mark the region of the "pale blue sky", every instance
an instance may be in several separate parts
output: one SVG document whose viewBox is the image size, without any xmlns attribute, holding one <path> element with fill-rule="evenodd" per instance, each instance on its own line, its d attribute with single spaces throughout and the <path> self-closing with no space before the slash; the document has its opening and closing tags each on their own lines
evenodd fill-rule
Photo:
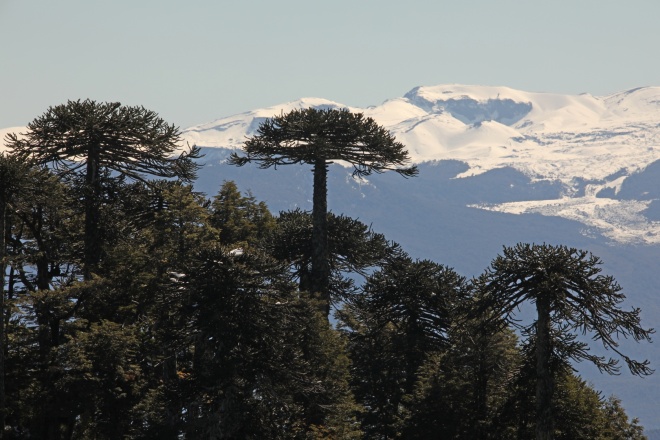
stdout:
<svg viewBox="0 0 660 440">
<path fill-rule="evenodd" d="M 182 128 L 214 119 L 307 96 L 322 97 L 353 106 L 375 105 L 403 94 L 415 86 L 454 83 L 507 86 L 529 91 L 605 95 L 637 86 L 660 85 L 660 0 L 550 0 L 455 0 L 451 1 L 331 0 L 226 1 L 196 0 L 0 0 L 0 128 L 26 124 L 52 106 L 77 98 L 145 106 Z"/>
</svg>

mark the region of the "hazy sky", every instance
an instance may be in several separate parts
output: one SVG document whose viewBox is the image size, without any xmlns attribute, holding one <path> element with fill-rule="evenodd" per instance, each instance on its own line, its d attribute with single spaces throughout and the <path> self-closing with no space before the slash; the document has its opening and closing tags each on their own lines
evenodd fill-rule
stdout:
<svg viewBox="0 0 660 440">
<path fill-rule="evenodd" d="M 660 0 L 556 0 L 543 2 L 535 0 L 405 0 L 333 0 L 223 1 L 213 0 L 0 0 L 0 128 L 25 125 L 51 106 L 82 98 L 145 106 L 182 128 L 253 109 L 312 95 L 354 106 L 370 106 L 402 95 L 415 86 L 451 83 L 506 86 L 531 91 L 605 95 L 637 86 L 660 85 Z"/>
</svg>

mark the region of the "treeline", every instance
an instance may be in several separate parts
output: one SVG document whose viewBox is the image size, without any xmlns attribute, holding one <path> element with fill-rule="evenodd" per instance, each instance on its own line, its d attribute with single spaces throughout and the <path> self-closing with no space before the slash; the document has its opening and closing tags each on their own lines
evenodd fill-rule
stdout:
<svg viewBox="0 0 660 440">
<path fill-rule="evenodd" d="M 522 244 L 505 250 L 479 278 L 467 279 L 443 264 L 411 258 L 400 246 L 350 216 L 325 213 L 325 280 L 318 295 L 316 217 L 300 210 L 271 214 L 265 203 L 225 181 L 212 199 L 194 191 L 196 147 L 177 153 L 179 132 L 146 109 L 76 100 L 50 109 L 30 124 L 25 136 L 8 135 L 9 154 L 0 155 L 0 204 L 3 287 L 0 302 L 0 435 L 6 439 L 479 439 L 644 439 L 643 430 L 635 419 L 630 420 L 616 397 L 605 398 L 573 372 L 569 361 L 587 359 L 606 372 L 618 372 L 617 360 L 594 357 L 576 335 L 586 331 L 618 354 L 636 375 L 650 374 L 648 363 L 631 360 L 617 349 L 616 333 L 643 341 L 653 332 L 640 327 L 638 310 L 623 312 L 617 307 L 624 297 L 614 279 L 599 274 L 600 260 L 585 252 L 560 246 Z M 524 303 L 534 304 L 539 316 L 532 322 L 517 321 L 516 310 Z"/>
</svg>

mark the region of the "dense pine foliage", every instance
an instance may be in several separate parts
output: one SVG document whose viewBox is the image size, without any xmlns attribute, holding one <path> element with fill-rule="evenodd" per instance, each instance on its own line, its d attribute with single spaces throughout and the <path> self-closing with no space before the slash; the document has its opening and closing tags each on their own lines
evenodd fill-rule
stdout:
<svg viewBox="0 0 660 440">
<path fill-rule="evenodd" d="M 230 182 L 219 182 L 218 194 L 210 198 L 193 190 L 189 155 L 168 162 L 169 144 L 152 151 L 148 146 L 176 138 L 177 132 L 147 111 L 85 101 L 54 108 L 29 127 L 28 142 L 10 135 L 11 153 L 0 156 L 0 215 L 3 279 L 0 312 L 0 438 L 11 439 L 527 439 L 536 437 L 563 439 L 644 439 L 643 431 L 635 419 L 629 420 L 616 396 L 604 397 L 573 372 L 569 359 L 590 359 L 609 373 L 615 362 L 589 356 L 585 343 L 573 333 L 588 329 L 618 354 L 616 334 L 647 340 L 652 331 L 642 328 L 636 312 L 621 312 L 618 307 L 624 296 L 612 278 L 599 275 L 599 260 L 583 252 L 562 247 L 521 245 L 504 251 L 481 277 L 469 280 L 443 264 L 411 258 L 400 246 L 350 216 L 326 213 L 328 286 L 335 318 L 329 323 L 325 312 L 328 298 L 313 294 L 314 216 L 300 210 L 273 215 L 264 204 Z M 517 327 L 511 317 L 519 302 L 541 302 L 548 317 Z M 99 151 L 98 181 L 75 175 L 89 147 Z M 538 398 L 548 399 L 551 432 L 539 434 L 537 412 L 546 410 Z M 651 373 L 649 366 L 620 354 L 636 373 Z M 540 370 L 553 391 L 549 394 L 537 393 Z M 99 123 L 107 134 L 101 142 L 90 142 Z M 538 322 L 547 321 L 541 349 Z M 74 149 L 64 142 L 79 136 Z M 90 130 L 73 129 L 83 121 Z"/>
</svg>

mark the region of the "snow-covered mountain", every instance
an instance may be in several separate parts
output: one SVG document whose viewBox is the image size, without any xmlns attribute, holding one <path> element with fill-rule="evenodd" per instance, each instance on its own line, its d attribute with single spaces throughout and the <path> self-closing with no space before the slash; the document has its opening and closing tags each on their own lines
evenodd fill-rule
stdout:
<svg viewBox="0 0 660 440">
<path fill-rule="evenodd" d="M 183 138 L 202 147 L 206 155 L 196 188 L 213 196 L 223 180 L 232 180 L 277 211 L 300 207 L 311 210 L 311 174 L 308 166 L 292 166 L 263 170 L 249 165 L 239 169 L 224 163 L 229 153 L 240 149 L 246 137 L 253 134 L 265 118 L 298 108 L 348 108 L 372 117 L 405 144 L 420 169 L 419 177 L 406 180 L 392 172 L 357 180 L 351 177 L 350 169 L 334 164 L 329 175 L 329 209 L 361 219 L 403 246 L 413 257 L 430 259 L 456 268 L 462 275 L 475 276 L 482 272 L 505 245 L 527 242 L 562 244 L 592 251 L 604 260 L 604 272 L 615 276 L 628 296 L 626 307 L 641 306 L 644 326 L 660 328 L 660 272 L 657 268 L 660 257 L 660 87 L 639 88 L 603 97 L 524 92 L 504 87 L 445 85 L 415 88 L 405 95 L 368 108 L 356 108 L 319 98 L 309 98 L 231 116 L 185 129 Z M 660 373 L 645 379 L 631 377 L 627 372 L 615 377 L 603 376 L 587 364 L 576 365 L 581 374 L 607 395 L 618 394 L 631 415 L 639 417 L 646 428 L 660 428 Z M 660 365 L 660 350 L 657 345 L 623 343 L 623 348 L 638 358 L 649 358 L 657 369 Z"/>
<path fill-rule="evenodd" d="M 473 176 L 497 169 L 512 168 L 536 182 L 552 182 L 562 186 L 559 196 L 544 200 L 520 200 L 496 204 L 472 204 L 476 208 L 515 214 L 530 213 L 561 217 L 581 222 L 591 231 L 596 231 L 619 243 L 660 243 L 660 223 L 645 214 L 653 203 L 652 197 L 630 199 L 619 194 L 628 177 L 639 174 L 660 157 L 660 87 L 639 88 L 604 97 L 596 97 L 586 94 L 575 96 L 544 93 L 530 93 L 503 87 L 443 85 L 431 87 L 417 87 L 401 98 L 392 99 L 378 106 L 361 109 L 318 98 L 307 98 L 277 106 L 256 110 L 188 128 L 184 133 L 185 140 L 201 146 L 240 149 L 246 135 L 252 135 L 263 120 L 276 114 L 305 107 L 342 108 L 363 112 L 391 131 L 408 148 L 414 162 L 459 160 L 469 167 L 456 178 Z"/>
</svg>

